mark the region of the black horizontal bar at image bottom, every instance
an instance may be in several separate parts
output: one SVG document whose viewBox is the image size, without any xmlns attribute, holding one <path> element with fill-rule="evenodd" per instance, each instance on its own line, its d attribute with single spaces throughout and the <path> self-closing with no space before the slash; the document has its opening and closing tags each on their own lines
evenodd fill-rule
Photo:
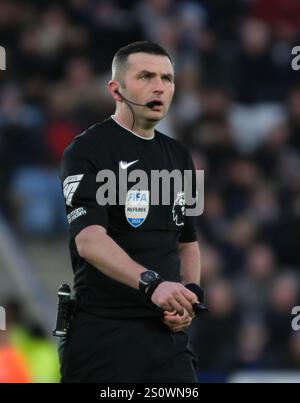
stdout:
<svg viewBox="0 0 300 403">
<path fill-rule="evenodd" d="M 20 401 L 26 401 L 44 403 L 46 400 L 52 402 L 59 402 L 63 399 L 67 399 L 74 398 L 82 403 L 86 403 L 104 400 L 117 400 L 128 401 L 145 399 L 166 400 L 183 400 L 187 399 L 197 401 L 203 400 L 204 395 L 207 391 L 210 400 L 221 391 L 223 399 L 228 390 L 228 397 L 232 396 L 232 388 L 229 388 L 229 384 L 197 384 L 181 383 L 177 384 L 171 383 L 113 383 L 109 384 L 99 383 L 86 383 L 44 384 L 40 383 L 38 384 L 0 384 L 0 396 L 6 397 L 2 401 L 11 401 L 14 397 Z M 251 392 L 248 387 L 246 396 L 251 397 Z M 252 388 L 254 398 L 255 388 Z"/>
</svg>

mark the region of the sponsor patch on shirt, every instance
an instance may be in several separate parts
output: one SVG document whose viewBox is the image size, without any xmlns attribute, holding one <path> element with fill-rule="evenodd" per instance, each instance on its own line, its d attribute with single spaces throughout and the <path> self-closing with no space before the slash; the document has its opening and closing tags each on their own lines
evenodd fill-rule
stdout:
<svg viewBox="0 0 300 403">
<path fill-rule="evenodd" d="M 64 180 L 63 185 L 63 191 L 66 202 L 66 206 L 67 205 L 72 207 L 72 200 L 75 193 L 84 175 L 85 174 L 78 174 L 80 175 L 75 175 L 69 176 Z"/>
<path fill-rule="evenodd" d="M 70 213 L 67 216 L 68 223 L 71 224 L 74 220 L 83 215 L 87 214 L 86 208 L 80 207 L 74 210 Z"/>
</svg>

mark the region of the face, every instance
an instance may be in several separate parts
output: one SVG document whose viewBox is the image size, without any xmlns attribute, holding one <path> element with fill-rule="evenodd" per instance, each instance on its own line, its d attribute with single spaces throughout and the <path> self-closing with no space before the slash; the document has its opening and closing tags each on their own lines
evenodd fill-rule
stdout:
<svg viewBox="0 0 300 403">
<path fill-rule="evenodd" d="M 148 53 L 135 53 L 128 56 L 128 65 L 124 77 L 124 88 L 120 88 L 120 92 L 127 98 L 137 103 L 145 104 L 151 101 L 159 101 L 161 105 L 156 105 L 151 108 L 131 105 L 134 109 L 136 116 L 145 120 L 152 121 L 159 121 L 165 116 L 170 106 L 174 92 L 174 73 L 172 65 L 168 57 L 164 56 L 147 54 Z"/>
</svg>

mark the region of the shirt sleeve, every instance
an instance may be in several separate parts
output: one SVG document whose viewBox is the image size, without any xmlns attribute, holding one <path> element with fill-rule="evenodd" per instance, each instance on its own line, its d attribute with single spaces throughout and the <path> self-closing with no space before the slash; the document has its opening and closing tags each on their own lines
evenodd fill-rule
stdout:
<svg viewBox="0 0 300 403">
<path fill-rule="evenodd" d="M 182 227 L 181 233 L 179 238 L 179 242 L 192 242 L 197 241 L 196 221 L 196 217 L 194 216 L 189 216 L 185 215 L 183 229 Z M 191 187 L 192 189 L 192 193 L 193 197 L 196 197 L 196 174 L 193 162 L 191 157 L 187 150 L 188 159 L 187 166 L 188 167 L 184 169 L 187 169 L 192 171 L 192 179 L 191 183 L 188 184 L 189 187 L 188 191 L 191 192 Z M 187 206 L 186 204 L 186 208 L 190 208 L 194 206 Z"/>
<path fill-rule="evenodd" d="M 85 147 L 81 144 L 81 149 L 80 146 L 67 148 L 62 158 L 60 175 L 62 185 L 66 208 L 67 219 L 71 236 L 74 237 L 82 230 L 86 227 L 92 225 L 100 225 L 106 228 L 108 227 L 107 207 L 98 204 L 96 198 L 97 189 L 100 185 L 96 181 L 97 170 L 95 166 L 92 162 L 92 156 L 90 150 Z"/>
</svg>

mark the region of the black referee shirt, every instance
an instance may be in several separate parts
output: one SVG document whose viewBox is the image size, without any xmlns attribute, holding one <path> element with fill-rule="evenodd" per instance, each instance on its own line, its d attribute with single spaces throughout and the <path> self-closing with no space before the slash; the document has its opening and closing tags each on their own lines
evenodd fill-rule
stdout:
<svg viewBox="0 0 300 403">
<path fill-rule="evenodd" d="M 74 287 L 79 304 L 84 310 L 105 317 L 135 317 L 158 316 L 160 311 L 152 304 L 146 303 L 138 291 L 110 278 L 79 256 L 74 239 L 81 230 L 90 225 L 100 225 L 106 228 L 109 236 L 133 259 L 147 268 L 156 271 L 166 280 L 180 282 L 180 264 L 178 242 L 191 242 L 196 240 L 194 217 L 187 217 L 182 209 L 179 198 L 171 192 L 169 205 L 151 205 L 150 188 L 130 191 L 134 183 L 128 182 L 126 200 L 122 205 L 100 205 L 96 199 L 97 189 L 107 181 L 96 182 L 97 173 L 105 169 L 113 171 L 116 177 L 116 194 L 118 203 L 118 191 L 119 169 L 127 169 L 127 175 L 134 170 L 143 170 L 147 173 L 149 188 L 151 183 L 151 170 L 194 170 L 191 158 L 187 150 L 177 141 L 155 130 L 154 138 L 146 139 L 121 126 L 111 117 L 100 123 L 94 125 L 80 135 L 65 149 L 61 166 L 61 178 L 66 204 L 66 209 L 70 232 L 70 251 L 75 280 Z"/>
</svg>

